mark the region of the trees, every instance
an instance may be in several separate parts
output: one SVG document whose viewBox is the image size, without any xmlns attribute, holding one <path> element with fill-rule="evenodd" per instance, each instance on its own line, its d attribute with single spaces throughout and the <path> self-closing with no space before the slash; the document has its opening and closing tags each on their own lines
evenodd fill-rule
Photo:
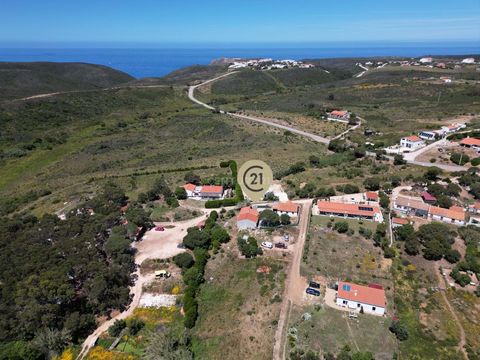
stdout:
<svg viewBox="0 0 480 360">
<path fill-rule="evenodd" d="M 448 249 L 445 255 L 445 259 L 449 262 L 451 263 L 455 263 L 459 261 L 461 257 L 461 255 L 457 250 L 453 249 Z"/>
<path fill-rule="evenodd" d="M 329 142 L 328 149 L 333 152 L 338 153 L 344 152 L 348 149 L 348 145 L 347 144 L 344 140 L 336 139 Z"/>
<path fill-rule="evenodd" d="M 314 155 L 310 155 L 309 158 L 309 162 L 312 167 L 318 167 L 320 164 L 320 158 L 318 156 Z"/>
<path fill-rule="evenodd" d="M 280 223 L 283 225 L 289 225 L 291 222 L 290 216 L 286 214 L 282 214 L 280 217 Z"/>
<path fill-rule="evenodd" d="M 259 218 L 262 225 L 262 226 L 271 227 L 275 227 L 279 225 L 280 225 L 280 219 L 278 215 L 278 214 L 271 210 L 266 210 L 262 211 Z"/>
<path fill-rule="evenodd" d="M 220 244 L 228 242 L 230 240 L 230 236 L 228 232 L 225 229 L 218 225 L 217 225 L 212 228 L 211 233 L 211 240 L 213 244 Z"/>
<path fill-rule="evenodd" d="M 451 245 L 454 241 L 454 236 L 447 225 L 441 223 L 433 222 L 431 223 L 420 226 L 418 233 L 418 238 L 423 246 L 423 254 L 426 259 L 431 260 L 439 260 L 451 249 Z"/>
<path fill-rule="evenodd" d="M 394 160 L 393 164 L 396 165 L 402 165 L 406 164 L 406 162 L 401 154 L 398 154 L 394 156 Z"/>
<path fill-rule="evenodd" d="M 442 174 L 442 170 L 440 168 L 436 167 L 430 167 L 426 172 L 424 175 L 425 179 L 432 181 L 436 181 L 441 174 Z"/>
<path fill-rule="evenodd" d="M 436 202 L 439 207 L 446 208 L 448 209 L 449 208 L 453 205 L 453 201 L 447 196 L 445 195 L 441 195 L 437 197 L 437 201 Z"/>
<path fill-rule="evenodd" d="M 193 266 L 194 262 L 195 262 L 191 254 L 187 252 L 184 252 L 174 256 L 173 260 L 175 264 L 183 270 L 185 270 Z"/>
<path fill-rule="evenodd" d="M 380 181 L 378 178 L 372 177 L 364 180 L 364 183 L 363 183 L 366 189 L 372 191 L 376 191 L 380 189 Z"/>
<path fill-rule="evenodd" d="M 245 240 L 241 237 L 237 238 L 237 243 L 241 254 L 247 258 L 252 258 L 262 254 L 262 250 L 258 246 L 256 239 L 250 236 L 249 236 L 247 240 Z"/>
<path fill-rule="evenodd" d="M 338 221 L 340 222 L 335 222 L 334 226 L 334 230 L 335 230 L 340 233 L 345 233 L 349 230 L 349 226 L 347 222 L 343 221 Z"/>
<path fill-rule="evenodd" d="M 470 160 L 469 156 L 465 154 L 461 153 L 452 153 L 451 157 L 450 155 L 450 160 L 454 163 L 458 165 L 463 165 L 469 162 Z"/>
<path fill-rule="evenodd" d="M 384 209 L 389 209 L 390 204 L 390 200 L 387 194 L 386 194 L 382 191 L 380 192 L 379 193 L 379 200 L 380 206 Z"/>
<path fill-rule="evenodd" d="M 471 279 L 469 275 L 464 273 L 461 273 L 458 268 L 458 264 L 452 271 L 450 274 L 450 275 L 460 286 L 464 287 L 470 283 L 471 281 Z"/>
<path fill-rule="evenodd" d="M 190 183 L 197 185 L 201 185 L 201 179 L 199 175 L 193 173 L 193 172 L 190 171 L 186 173 L 184 177 L 185 182 Z"/>
<path fill-rule="evenodd" d="M 336 189 L 346 194 L 348 194 L 359 193 L 360 191 L 359 187 L 355 185 L 351 184 L 346 184 L 342 185 L 337 185 Z"/>
<path fill-rule="evenodd" d="M 393 333 L 394 333 L 398 340 L 403 341 L 407 340 L 408 338 L 408 330 L 406 326 L 399 321 L 398 320 L 394 320 L 389 327 L 389 330 Z"/>
<path fill-rule="evenodd" d="M 187 199 L 187 194 L 186 190 L 182 187 L 177 187 L 175 190 L 175 195 L 178 200 L 183 200 Z"/>
<path fill-rule="evenodd" d="M 121 319 L 122 320 L 115 320 L 115 322 L 108 328 L 108 332 L 110 336 L 115 337 L 119 336 L 121 332 L 127 325 L 125 320 Z"/>
<path fill-rule="evenodd" d="M 202 231 L 196 227 L 191 228 L 187 229 L 187 235 L 183 238 L 183 243 L 187 248 L 192 250 L 198 247 L 208 249 L 210 245 L 211 241 L 209 233 L 206 231 Z"/>
</svg>

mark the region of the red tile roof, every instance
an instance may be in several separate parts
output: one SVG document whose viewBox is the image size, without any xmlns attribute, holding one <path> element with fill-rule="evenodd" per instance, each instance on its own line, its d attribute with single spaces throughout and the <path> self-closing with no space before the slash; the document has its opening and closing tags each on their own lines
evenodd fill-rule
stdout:
<svg viewBox="0 0 480 360">
<path fill-rule="evenodd" d="M 241 209 L 239 214 L 237 217 L 237 221 L 248 220 L 257 223 L 259 218 L 259 212 L 256 210 L 249 207 L 245 207 Z"/>
<path fill-rule="evenodd" d="M 465 221 L 465 216 L 464 209 L 460 207 L 456 206 L 452 206 L 450 209 L 446 209 L 435 206 L 431 206 L 429 212 L 430 210 L 431 215 L 434 215 L 448 218 L 460 221 Z"/>
<path fill-rule="evenodd" d="M 278 203 L 273 206 L 273 210 L 277 211 L 286 212 L 298 212 L 299 206 L 299 205 L 294 203 L 291 201 L 286 201 L 288 202 L 284 202 Z"/>
<path fill-rule="evenodd" d="M 411 136 L 406 137 L 403 139 L 405 139 L 412 142 L 416 142 L 423 141 L 422 139 L 415 135 L 413 135 Z"/>
<path fill-rule="evenodd" d="M 222 186 L 210 185 L 205 185 L 200 189 L 201 193 L 223 193 L 223 188 Z"/>
<path fill-rule="evenodd" d="M 435 201 L 437 200 L 436 197 L 432 195 L 425 191 L 423 193 L 422 191 L 421 197 L 422 197 L 424 201 Z"/>
<path fill-rule="evenodd" d="M 335 110 L 330 113 L 330 114 L 334 116 L 344 116 L 348 113 L 347 111 Z"/>
<path fill-rule="evenodd" d="M 460 142 L 461 145 L 465 145 L 472 146 L 472 145 L 476 146 L 480 146 L 480 139 L 467 137 L 467 138 L 462 139 Z"/>
<path fill-rule="evenodd" d="M 197 185 L 190 183 L 186 183 L 188 184 L 183 185 L 183 187 L 186 191 L 190 191 L 193 192 L 195 190 L 196 186 Z"/>
<path fill-rule="evenodd" d="M 396 224 L 405 225 L 409 223 L 409 221 L 407 219 L 395 217 L 393 218 L 392 219 L 392 223 Z"/>
<path fill-rule="evenodd" d="M 342 299 L 353 301 L 361 303 L 386 308 L 386 301 L 385 292 L 383 289 L 379 289 L 372 287 L 363 286 L 351 283 L 344 282 L 340 282 L 338 286 L 338 297 Z"/>
<path fill-rule="evenodd" d="M 377 213 L 381 213 L 380 208 L 374 205 L 339 203 L 327 201 L 318 201 L 317 205 L 320 212 L 347 214 L 358 216 L 368 216 L 373 217 Z M 372 210 L 366 210 L 370 208 Z"/>
<path fill-rule="evenodd" d="M 378 201 L 379 197 L 379 195 L 375 192 L 366 192 L 365 195 L 367 199 L 367 200 L 374 201 Z"/>
</svg>

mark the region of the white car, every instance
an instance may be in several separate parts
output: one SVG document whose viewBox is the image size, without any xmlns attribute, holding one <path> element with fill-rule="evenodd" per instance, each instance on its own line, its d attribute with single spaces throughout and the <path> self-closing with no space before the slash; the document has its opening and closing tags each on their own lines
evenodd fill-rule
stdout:
<svg viewBox="0 0 480 360">
<path fill-rule="evenodd" d="M 268 249 L 272 249 L 273 247 L 273 243 L 269 242 L 263 242 L 262 241 L 261 246 Z"/>
</svg>

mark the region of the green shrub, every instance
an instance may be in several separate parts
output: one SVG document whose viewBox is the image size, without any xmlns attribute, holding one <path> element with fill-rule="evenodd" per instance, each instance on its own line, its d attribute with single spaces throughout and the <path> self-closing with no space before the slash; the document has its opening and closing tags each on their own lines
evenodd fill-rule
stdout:
<svg viewBox="0 0 480 360">
<path fill-rule="evenodd" d="M 334 230 L 335 230 L 340 233 L 345 233 L 349 230 L 349 226 L 347 222 L 343 221 L 339 221 L 334 224 Z"/>
<path fill-rule="evenodd" d="M 454 163 L 459 165 L 463 165 L 469 162 L 470 160 L 469 156 L 465 154 L 461 153 L 453 153 L 450 158 L 450 160 Z"/>
<path fill-rule="evenodd" d="M 126 321 L 122 319 L 123 320 L 116 320 L 108 329 L 108 334 L 113 337 L 115 337 L 119 336 L 122 330 L 127 327 Z"/>
</svg>

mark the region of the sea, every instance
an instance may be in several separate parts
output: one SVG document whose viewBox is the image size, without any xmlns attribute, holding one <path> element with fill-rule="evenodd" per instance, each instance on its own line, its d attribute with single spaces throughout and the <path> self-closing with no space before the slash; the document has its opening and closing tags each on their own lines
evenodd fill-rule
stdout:
<svg viewBox="0 0 480 360">
<path fill-rule="evenodd" d="M 322 58 L 357 57 L 390 56 L 416 57 L 430 55 L 469 55 L 480 54 L 480 42 L 424 43 L 412 43 L 401 42 L 394 43 L 298 44 L 245 44 L 240 46 L 230 45 L 213 45 L 195 46 L 176 45 L 144 47 L 133 46 L 129 47 L 75 47 L 71 46 L 53 47 L 0 47 L 0 61 L 19 62 L 47 61 L 58 62 L 81 62 L 105 65 L 125 72 L 137 78 L 152 77 L 160 77 L 183 67 L 197 64 L 202 65 L 209 64 L 212 60 L 224 57 L 253 58 L 266 57 L 276 59 L 291 59 L 296 60 Z"/>
</svg>

